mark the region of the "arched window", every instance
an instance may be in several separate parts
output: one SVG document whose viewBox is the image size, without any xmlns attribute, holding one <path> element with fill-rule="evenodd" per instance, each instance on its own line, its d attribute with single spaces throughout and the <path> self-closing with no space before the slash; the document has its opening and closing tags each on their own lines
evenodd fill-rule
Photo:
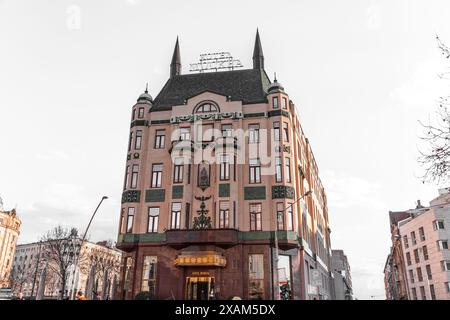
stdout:
<svg viewBox="0 0 450 320">
<path fill-rule="evenodd" d="M 195 114 L 204 113 L 212 113 L 219 112 L 219 111 L 218 107 L 214 104 L 210 102 L 205 102 L 196 107 L 194 112 Z"/>
</svg>

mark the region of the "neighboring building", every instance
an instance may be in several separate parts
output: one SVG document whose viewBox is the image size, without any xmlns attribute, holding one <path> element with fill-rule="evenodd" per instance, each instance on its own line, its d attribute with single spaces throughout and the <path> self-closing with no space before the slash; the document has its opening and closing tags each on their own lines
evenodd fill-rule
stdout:
<svg viewBox="0 0 450 320">
<path fill-rule="evenodd" d="M 353 300 L 353 294 L 351 273 L 350 266 L 346 255 L 345 255 L 343 250 L 332 250 L 332 267 L 334 275 L 335 300 Z"/>
<path fill-rule="evenodd" d="M 125 251 L 121 279 L 121 298 L 132 299 L 140 292 L 147 292 L 155 298 L 198 299 L 241 297 L 245 299 L 331 299 L 333 292 L 330 233 L 326 196 L 311 147 L 302 129 L 295 105 L 277 80 L 271 81 L 264 70 L 264 58 L 258 32 L 253 53 L 253 69 L 181 74 L 180 46 L 177 40 L 170 67 L 170 77 L 154 101 L 146 90 L 133 105 L 117 247 Z"/>
<path fill-rule="evenodd" d="M 412 209 L 404 212 L 408 215 L 397 222 L 397 242 L 400 244 L 403 255 L 401 262 L 406 275 L 406 287 L 408 291 L 408 297 L 412 300 L 450 300 L 450 252 L 449 248 L 450 234 L 450 194 L 449 189 L 441 189 L 439 197 L 431 201 L 429 207 L 423 207 L 419 201 L 416 209 Z"/>
<path fill-rule="evenodd" d="M 411 210 L 411 214 L 409 218 L 399 222 L 400 235 L 402 243 L 408 278 L 409 294 L 410 299 L 415 300 L 450 300 L 450 253 L 449 249 L 450 233 L 450 194 L 447 189 L 442 189 L 440 196 L 430 202 L 430 207 Z"/>
<path fill-rule="evenodd" d="M 20 231 L 21 222 L 16 213 L 15 209 L 9 211 L 4 211 L 0 210 L 0 288 L 10 287 L 10 276 L 13 265 L 13 259 L 17 241 Z"/>
<path fill-rule="evenodd" d="M 389 212 L 389 213 L 392 247 L 384 269 L 385 275 L 385 282 L 386 296 L 391 298 L 393 300 L 408 300 L 408 295 L 406 271 L 403 255 L 403 251 L 399 237 L 398 222 L 408 217 L 410 213 L 403 211 L 398 212 Z"/>
<path fill-rule="evenodd" d="M 93 299 L 93 291 L 97 292 L 102 299 L 112 299 L 117 298 L 116 294 L 119 278 L 121 255 L 121 251 L 104 241 L 103 242 L 93 243 L 85 241 L 80 254 L 80 260 L 75 277 L 75 293 L 79 290 L 83 291 L 89 299 Z M 44 254 L 45 248 L 44 244 L 37 242 L 38 243 L 23 244 L 17 246 L 14 262 L 13 272 L 14 292 L 17 296 L 21 291 L 25 297 L 37 297 L 37 299 L 55 299 L 59 297 L 61 286 L 61 280 L 56 271 L 58 267 L 47 261 Z M 66 292 L 64 296 L 73 296 L 72 290 L 73 266 L 68 269 L 68 277 L 66 283 Z"/>
</svg>

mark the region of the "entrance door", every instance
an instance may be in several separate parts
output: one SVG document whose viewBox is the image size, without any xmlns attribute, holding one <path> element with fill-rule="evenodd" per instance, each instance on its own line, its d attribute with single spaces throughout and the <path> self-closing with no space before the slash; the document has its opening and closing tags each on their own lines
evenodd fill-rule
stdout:
<svg viewBox="0 0 450 320">
<path fill-rule="evenodd" d="M 186 300 L 209 300 L 210 298 L 211 291 L 214 290 L 214 277 L 186 277 Z"/>
</svg>

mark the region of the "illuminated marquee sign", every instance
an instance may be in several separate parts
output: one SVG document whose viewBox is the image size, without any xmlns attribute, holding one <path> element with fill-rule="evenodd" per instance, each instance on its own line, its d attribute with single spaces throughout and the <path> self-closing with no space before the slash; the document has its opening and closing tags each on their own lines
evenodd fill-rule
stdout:
<svg viewBox="0 0 450 320">
<path fill-rule="evenodd" d="M 178 256 L 175 260 L 175 266 L 209 266 L 226 267 L 226 258 L 218 254 L 207 254 L 205 255 L 182 255 Z"/>
<path fill-rule="evenodd" d="M 198 63 L 190 64 L 190 72 L 199 72 L 201 73 L 207 71 L 211 71 L 215 70 L 216 72 L 223 69 L 234 70 L 235 68 L 239 68 L 243 67 L 242 63 L 238 59 L 234 59 L 229 52 L 221 52 L 217 53 L 213 53 L 201 54 L 200 58 Z"/>
</svg>

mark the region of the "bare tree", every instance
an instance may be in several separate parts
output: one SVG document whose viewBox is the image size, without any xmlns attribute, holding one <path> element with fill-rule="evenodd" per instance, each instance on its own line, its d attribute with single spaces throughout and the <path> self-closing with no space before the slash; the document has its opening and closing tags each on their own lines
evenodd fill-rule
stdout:
<svg viewBox="0 0 450 320">
<path fill-rule="evenodd" d="M 419 151 L 420 155 L 418 161 L 423 166 L 425 171 L 422 179 L 423 181 L 439 183 L 449 181 L 450 175 L 450 112 L 449 108 L 450 104 L 450 95 L 439 97 L 438 104 L 438 109 L 436 112 L 436 120 L 433 124 L 430 119 L 427 125 L 420 121 L 419 122 L 424 129 L 424 134 L 421 138 L 428 145 L 427 150 L 423 150 Z M 450 60 L 450 49 L 436 36 L 439 49 L 444 58 Z M 450 68 L 447 69 L 438 76 L 443 80 L 450 80 Z"/>
<path fill-rule="evenodd" d="M 49 231 L 42 237 L 43 245 L 43 256 L 47 261 L 49 270 L 59 279 L 60 291 L 59 297 L 60 299 L 64 298 L 66 292 L 67 278 L 68 280 L 70 270 L 74 262 L 74 254 L 79 232 L 74 228 L 70 229 L 66 229 L 60 226 L 58 226 Z"/>
<path fill-rule="evenodd" d="M 92 248 L 84 260 L 86 262 L 79 266 L 83 272 L 89 275 L 89 279 L 88 283 L 92 286 L 92 290 L 102 293 L 102 299 L 106 298 L 113 284 L 114 275 L 118 275 L 120 268 L 120 258 L 111 253 L 111 249 L 115 248 L 111 240 L 106 242 L 107 243 Z M 98 287 L 100 283 L 102 287 Z"/>
</svg>

